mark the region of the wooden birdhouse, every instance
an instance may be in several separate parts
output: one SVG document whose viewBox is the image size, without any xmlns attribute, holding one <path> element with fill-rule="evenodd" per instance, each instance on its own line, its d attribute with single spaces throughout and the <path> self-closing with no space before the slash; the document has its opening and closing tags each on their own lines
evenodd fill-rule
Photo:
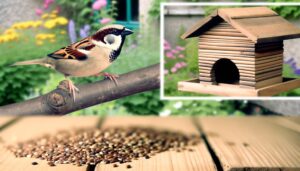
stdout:
<svg viewBox="0 0 300 171">
<path fill-rule="evenodd" d="M 300 30 L 292 24 L 267 7 L 250 7 L 246 8 L 222 8 L 217 10 L 209 16 L 200 21 L 181 36 L 183 39 L 197 37 L 199 41 L 198 47 L 199 67 L 199 79 L 184 81 L 178 83 L 178 89 L 184 91 L 195 92 L 225 96 L 268 96 L 299 87 L 300 83 L 299 79 L 293 79 L 283 78 L 282 74 L 283 66 L 283 53 L 284 49 L 283 40 L 300 37 Z"/>
</svg>

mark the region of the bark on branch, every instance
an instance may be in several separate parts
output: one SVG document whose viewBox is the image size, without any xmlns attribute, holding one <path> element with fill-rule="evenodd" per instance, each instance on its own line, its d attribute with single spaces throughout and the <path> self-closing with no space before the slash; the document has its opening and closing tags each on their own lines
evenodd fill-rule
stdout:
<svg viewBox="0 0 300 171">
<path fill-rule="evenodd" d="M 118 85 L 116 86 L 114 82 L 110 80 L 104 80 L 93 83 L 82 85 L 77 86 L 80 92 L 76 94 L 76 98 L 75 103 L 69 93 L 64 87 L 61 82 L 57 89 L 54 90 L 49 93 L 36 98 L 21 102 L 0 107 L 0 114 L 28 115 L 43 114 L 66 114 L 78 110 L 102 103 L 120 98 L 126 96 L 150 90 L 159 88 L 159 63 L 142 69 L 137 70 L 121 75 L 118 79 Z"/>
</svg>

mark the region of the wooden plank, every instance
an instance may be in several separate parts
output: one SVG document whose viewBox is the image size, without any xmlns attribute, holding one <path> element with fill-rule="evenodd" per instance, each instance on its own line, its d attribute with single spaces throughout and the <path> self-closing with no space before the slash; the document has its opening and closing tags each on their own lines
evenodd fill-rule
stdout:
<svg viewBox="0 0 300 171">
<path fill-rule="evenodd" d="M 210 155 L 204 143 L 202 142 L 194 147 L 190 147 L 194 150 L 194 152 L 184 151 L 179 153 L 174 151 L 167 151 L 153 156 L 149 159 L 140 158 L 129 163 L 125 164 L 119 164 L 118 170 L 128 170 L 125 165 L 129 164 L 133 167 L 129 170 L 140 171 L 151 171 L 166 170 L 170 171 L 191 170 L 208 170 L 216 170 L 214 164 Z M 115 127 L 126 127 L 130 126 L 143 127 L 150 127 L 158 129 L 166 129 L 174 131 L 178 131 L 187 134 L 195 134 L 199 135 L 199 132 L 193 124 L 190 118 L 182 117 L 122 117 L 108 117 L 104 123 L 102 128 Z M 99 171 L 102 170 L 114 170 L 113 164 L 98 164 L 95 170 Z"/>
<path fill-rule="evenodd" d="M 213 27 L 213 28 L 209 30 L 213 31 L 222 32 L 227 32 L 240 33 L 240 32 L 234 29 L 227 27 Z"/>
<path fill-rule="evenodd" d="M 254 52 L 238 51 L 221 50 L 215 51 L 217 50 L 198 49 L 198 50 L 199 54 L 202 53 L 213 53 L 217 54 L 215 53 L 220 54 L 228 54 L 237 55 L 235 54 L 242 55 L 249 55 L 247 56 L 251 55 L 255 55 L 255 54 Z"/>
<path fill-rule="evenodd" d="M 278 83 L 281 83 L 282 81 L 282 77 L 281 75 L 279 76 L 268 79 L 256 82 L 257 81 L 246 81 L 241 79 L 240 82 L 241 86 L 242 85 L 252 86 L 256 88 L 260 88 L 264 87 Z"/>
<path fill-rule="evenodd" d="M 298 116 L 287 116 L 283 117 L 273 117 L 275 118 L 271 120 L 272 122 L 281 126 L 292 130 L 300 133 L 300 117 Z"/>
<path fill-rule="evenodd" d="M 278 69 L 282 69 L 282 65 L 278 66 L 277 66 L 266 68 L 267 69 L 256 70 L 255 72 L 257 75 L 260 74 L 271 71 Z"/>
<path fill-rule="evenodd" d="M 223 43 L 240 43 L 244 45 L 253 45 L 254 43 L 254 42 L 247 40 L 235 40 L 227 39 L 223 40 L 225 39 L 210 38 L 200 38 L 199 36 L 199 42 L 212 43 L 218 43 L 222 42 Z"/>
<path fill-rule="evenodd" d="M 288 79 L 284 78 L 282 82 L 279 84 L 274 84 L 276 85 L 269 84 L 269 86 L 267 86 L 258 90 L 258 95 L 263 96 L 269 96 L 284 92 L 294 89 L 299 88 L 300 86 L 300 79 Z"/>
<path fill-rule="evenodd" d="M 256 59 L 255 62 L 256 64 L 260 64 L 270 62 L 276 60 L 283 59 L 283 57 L 281 53 L 280 55 L 276 55 L 268 57 L 260 58 L 261 59 Z"/>
<path fill-rule="evenodd" d="M 217 42 L 207 42 L 199 41 L 199 45 L 203 45 L 218 46 L 233 47 L 243 47 L 254 48 L 255 45 L 253 44 L 248 44 L 247 42 L 247 44 L 232 42 L 225 43 L 221 41 Z"/>
<path fill-rule="evenodd" d="M 0 146 L 0 159 L 1 163 L 0 166 L 0 170 L 5 170 L 16 171 L 23 170 L 21 171 L 42 170 L 76 170 L 80 171 L 86 170 L 87 166 L 82 166 L 80 167 L 68 164 L 59 164 L 54 167 L 51 167 L 48 165 L 46 160 L 35 159 L 31 158 L 16 158 L 13 153 L 7 150 L 5 146 L 32 139 L 42 136 L 46 134 L 54 134 L 61 130 L 70 130 L 78 128 L 86 128 L 95 127 L 100 119 L 97 117 L 70 117 L 66 116 L 58 117 L 45 117 L 42 116 L 38 117 L 27 117 L 21 119 L 17 122 L 1 132 L 0 131 L 0 136 L 3 140 L 3 142 Z M 32 165 L 32 162 L 38 162 L 38 165 Z"/>
<path fill-rule="evenodd" d="M 222 36 L 226 36 L 241 37 L 245 37 L 244 35 L 238 32 L 224 32 L 212 30 L 211 30 L 204 32 L 203 35 L 211 35 Z"/>
<path fill-rule="evenodd" d="M 300 139 L 299 132 L 297 132 L 272 122 L 273 117 L 208 117 L 204 118 L 199 118 L 199 123 L 202 127 L 212 148 L 219 159 L 225 171 L 230 170 L 300 170 Z"/>
<path fill-rule="evenodd" d="M 198 37 L 203 38 L 208 38 L 217 39 L 221 39 L 236 40 L 250 40 L 246 37 L 242 37 L 230 36 L 223 36 L 209 35 L 201 35 Z"/>
<path fill-rule="evenodd" d="M 199 83 L 198 81 L 200 80 L 196 79 L 195 80 L 183 81 L 179 82 L 178 85 L 178 90 L 181 91 L 198 93 L 205 94 L 211 94 L 221 96 L 225 96 L 244 97 L 246 96 L 253 97 L 257 96 L 256 90 L 248 88 L 242 88 L 238 85 L 224 84 L 212 85 L 206 84 L 202 84 L 202 82 Z"/>
<path fill-rule="evenodd" d="M 214 59 L 216 60 L 211 60 L 211 58 L 207 58 L 199 57 L 199 61 L 202 63 L 213 64 L 220 59 L 224 59 L 225 58 Z M 233 59 L 227 58 L 225 59 L 229 59 L 236 64 L 242 64 L 255 65 L 255 61 L 246 61 Z"/>
<path fill-rule="evenodd" d="M 218 46 L 206 45 L 200 44 L 199 47 L 199 49 L 215 50 L 216 50 L 216 52 L 219 50 L 237 51 L 253 52 L 256 50 L 254 48 L 240 47 L 236 47 L 222 46 Z"/>
<path fill-rule="evenodd" d="M 199 76 L 199 79 L 202 81 L 211 82 L 212 80 L 212 78 L 211 77 Z"/>
<path fill-rule="evenodd" d="M 280 72 L 276 72 L 278 73 L 273 72 L 275 73 L 270 73 L 270 74 L 259 77 L 255 77 L 249 76 L 251 77 L 247 76 L 241 76 L 240 79 L 241 80 L 249 81 L 258 82 L 269 79 L 275 77 L 281 76 L 283 74 Z"/>
<path fill-rule="evenodd" d="M 229 55 L 217 55 L 203 54 L 199 54 L 199 60 L 202 59 L 213 61 L 216 61 L 223 58 L 229 59 L 231 60 L 246 61 L 252 62 L 256 61 L 255 58 L 251 57 L 241 57 Z"/>
<path fill-rule="evenodd" d="M 256 58 L 264 57 L 273 55 L 282 54 L 283 54 L 283 49 L 274 51 L 266 52 L 256 52 L 255 55 Z"/>
<path fill-rule="evenodd" d="M 226 53 L 226 54 L 214 52 L 202 52 L 198 54 L 200 55 L 199 56 L 207 57 L 211 57 L 226 58 L 230 57 L 239 58 L 243 58 L 245 60 L 255 60 L 254 55 L 250 55 L 234 54 Z"/>
<path fill-rule="evenodd" d="M 256 88 L 260 88 L 264 87 L 278 83 L 281 83 L 282 81 L 282 76 L 279 76 L 272 78 L 262 81 L 257 82 L 255 85 Z"/>
<path fill-rule="evenodd" d="M 277 59 L 273 61 L 267 63 L 257 64 L 255 65 L 256 69 L 259 69 L 257 70 L 264 68 L 268 68 L 274 66 L 282 66 L 283 64 L 283 59 L 281 58 L 279 59 Z"/>
</svg>

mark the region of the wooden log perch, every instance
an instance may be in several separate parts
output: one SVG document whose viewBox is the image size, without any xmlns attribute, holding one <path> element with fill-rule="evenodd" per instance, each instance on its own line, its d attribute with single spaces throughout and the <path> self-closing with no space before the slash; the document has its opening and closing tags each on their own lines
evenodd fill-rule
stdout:
<svg viewBox="0 0 300 171">
<path fill-rule="evenodd" d="M 65 114 L 82 109 L 105 102 L 114 100 L 122 97 L 127 96 L 146 91 L 159 88 L 160 84 L 159 75 L 159 63 L 151 66 L 130 72 L 122 75 L 117 79 L 118 83 L 117 85 L 112 81 L 107 79 L 93 83 L 82 85 L 78 85 L 79 93 L 76 93 L 76 98 L 75 103 L 70 93 L 66 89 L 64 81 L 60 82 L 59 86 L 54 90 L 47 94 L 25 101 L 0 107 L 0 114 L 26 115 L 49 114 Z"/>
</svg>

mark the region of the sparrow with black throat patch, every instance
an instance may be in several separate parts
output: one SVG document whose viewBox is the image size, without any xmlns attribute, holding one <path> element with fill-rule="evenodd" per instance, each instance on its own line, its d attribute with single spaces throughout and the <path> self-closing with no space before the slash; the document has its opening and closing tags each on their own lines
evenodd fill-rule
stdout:
<svg viewBox="0 0 300 171">
<path fill-rule="evenodd" d="M 74 102 L 75 100 L 75 93 L 78 89 L 68 77 L 77 77 L 100 76 L 104 76 L 117 83 L 116 77 L 119 77 L 116 75 L 107 73 L 102 71 L 112 64 L 112 62 L 116 60 L 120 54 L 126 37 L 134 32 L 128 29 L 121 25 L 108 25 L 101 28 L 96 33 L 77 42 L 69 45 L 58 50 L 50 54 L 46 57 L 33 60 L 18 62 L 15 63 L 11 66 L 24 65 L 33 65 L 35 64 L 54 69 L 55 70 L 63 74 L 68 82 L 68 87 L 69 91 L 73 97 Z"/>
</svg>

